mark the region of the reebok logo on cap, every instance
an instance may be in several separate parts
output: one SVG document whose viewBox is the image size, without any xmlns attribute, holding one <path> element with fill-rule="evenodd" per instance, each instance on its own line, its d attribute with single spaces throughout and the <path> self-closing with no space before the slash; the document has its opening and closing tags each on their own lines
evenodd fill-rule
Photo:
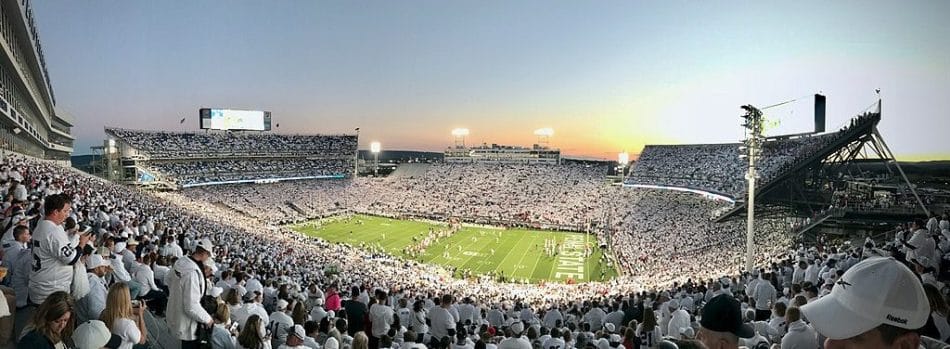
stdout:
<svg viewBox="0 0 950 349">
<path fill-rule="evenodd" d="M 905 325 L 907 324 L 908 320 L 906 319 L 897 317 L 890 314 L 887 314 L 886 317 L 887 320 Z"/>
</svg>

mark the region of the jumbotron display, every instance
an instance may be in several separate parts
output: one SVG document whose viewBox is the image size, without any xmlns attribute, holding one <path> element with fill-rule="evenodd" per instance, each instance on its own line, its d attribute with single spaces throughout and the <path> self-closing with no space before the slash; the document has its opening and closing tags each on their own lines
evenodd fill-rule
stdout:
<svg viewBox="0 0 950 349">
<path fill-rule="evenodd" d="M 200 129 L 225 130 L 240 130 L 267 131 L 271 131 L 271 113 L 267 111 L 235 110 L 233 109 L 208 108 L 199 109 Z"/>
</svg>

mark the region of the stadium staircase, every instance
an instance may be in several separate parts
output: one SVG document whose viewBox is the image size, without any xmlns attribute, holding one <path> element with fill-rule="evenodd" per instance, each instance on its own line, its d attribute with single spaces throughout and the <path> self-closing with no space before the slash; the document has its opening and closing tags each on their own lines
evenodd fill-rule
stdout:
<svg viewBox="0 0 950 349">
<path fill-rule="evenodd" d="M 851 120 L 855 120 L 854 124 L 839 133 L 834 140 L 822 148 L 794 163 L 786 170 L 778 174 L 770 180 L 756 186 L 756 201 L 760 200 L 787 180 L 795 178 L 797 174 L 813 166 L 821 164 L 823 160 L 827 158 L 853 142 L 873 133 L 881 117 L 880 113 L 872 113 L 867 117 L 863 118 L 859 117 Z M 746 210 L 747 201 L 736 201 L 737 205 L 733 208 L 715 219 L 716 222 L 722 222 Z"/>
<path fill-rule="evenodd" d="M 416 177 L 422 177 L 427 171 L 430 165 L 419 163 L 406 163 L 404 164 L 400 164 L 393 173 L 392 173 L 387 177 L 394 179 L 398 179 Z"/>
<path fill-rule="evenodd" d="M 172 334 L 164 318 L 157 317 L 149 311 L 145 312 L 144 320 L 147 331 L 147 343 L 151 349 L 180 349 L 180 342 L 175 335 Z"/>
<path fill-rule="evenodd" d="M 801 238 L 806 236 L 806 234 L 814 228 L 819 226 L 829 219 L 834 218 L 840 218 L 845 216 L 845 211 L 841 209 L 834 208 L 826 211 L 814 218 L 808 223 L 798 228 L 793 234 L 794 235 Z"/>
<path fill-rule="evenodd" d="M 289 207 L 304 217 L 308 217 L 311 215 L 306 210 L 292 201 L 285 201 L 284 203 Z"/>
</svg>

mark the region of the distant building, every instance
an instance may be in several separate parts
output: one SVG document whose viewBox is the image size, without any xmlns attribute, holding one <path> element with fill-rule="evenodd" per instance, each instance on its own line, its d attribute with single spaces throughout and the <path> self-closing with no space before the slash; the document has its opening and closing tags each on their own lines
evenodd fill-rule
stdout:
<svg viewBox="0 0 950 349">
<path fill-rule="evenodd" d="M 39 158 L 68 161 L 73 149 L 74 138 L 71 134 L 72 118 L 56 106 L 55 96 L 50 81 L 33 13 L 29 1 L 0 1 L 0 40 L 3 52 L 0 61 L 0 120 L 0 149 L 25 154 Z"/>
<path fill-rule="evenodd" d="M 531 148 L 516 146 L 507 146 L 495 144 L 484 144 L 481 146 L 471 147 L 457 146 L 446 149 L 444 155 L 444 161 L 447 163 L 486 163 L 509 164 L 546 164 L 553 165 L 560 164 L 560 150 L 535 144 Z"/>
</svg>

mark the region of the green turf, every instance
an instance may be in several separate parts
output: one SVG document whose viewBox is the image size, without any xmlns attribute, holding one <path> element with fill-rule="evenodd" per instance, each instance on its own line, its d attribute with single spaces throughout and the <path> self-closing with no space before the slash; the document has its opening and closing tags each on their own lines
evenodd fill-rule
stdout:
<svg viewBox="0 0 950 349">
<path fill-rule="evenodd" d="M 380 248 L 390 254 L 423 262 L 451 266 L 477 274 L 501 273 L 510 279 L 521 281 L 526 279 L 530 282 L 549 281 L 565 282 L 570 279 L 580 282 L 601 279 L 601 270 L 605 270 L 604 279 L 608 280 L 616 276 L 615 270 L 600 262 L 603 251 L 598 248 L 593 238 L 580 233 L 523 229 L 498 229 L 474 227 L 464 227 L 458 232 L 431 245 L 424 254 L 414 258 L 404 254 L 404 248 L 414 244 L 413 237 L 421 237 L 427 234 L 430 227 L 446 230 L 445 226 L 410 220 L 400 220 L 370 216 L 357 215 L 349 219 L 327 222 L 316 227 L 310 223 L 290 227 L 306 235 L 319 237 L 332 242 L 345 243 L 355 246 Z M 543 249 L 544 240 L 553 238 L 563 245 L 562 252 L 554 257 L 545 256 Z M 592 255 L 584 260 L 579 253 L 586 242 L 594 248 Z M 448 258 L 443 254 L 448 247 Z"/>
</svg>

